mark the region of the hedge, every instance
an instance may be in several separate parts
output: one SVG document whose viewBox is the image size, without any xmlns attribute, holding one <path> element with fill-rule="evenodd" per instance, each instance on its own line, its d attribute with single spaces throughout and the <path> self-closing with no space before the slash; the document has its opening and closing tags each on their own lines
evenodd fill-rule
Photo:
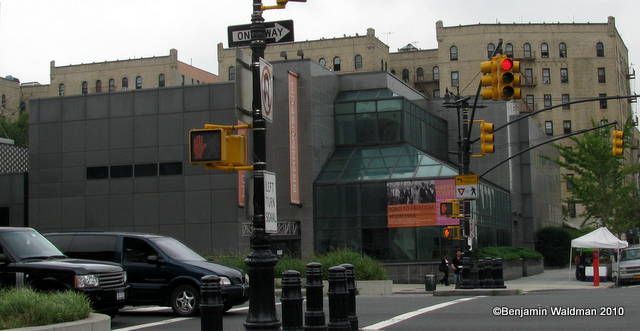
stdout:
<svg viewBox="0 0 640 331">
<path fill-rule="evenodd" d="M 0 329 L 22 328 L 23 327 L 54 324 L 68 322 L 87 318 L 91 312 L 89 299 L 84 295 L 73 291 L 45 293 L 36 291 L 26 288 L 20 289 L 8 289 L 0 290 Z"/>
<path fill-rule="evenodd" d="M 509 260 L 530 259 L 538 259 L 543 257 L 543 255 L 537 251 L 526 248 L 519 247 L 503 246 L 493 246 L 491 247 L 485 247 L 480 249 L 476 252 L 476 256 L 480 258 L 489 258 L 487 257 L 501 258 L 504 260 Z"/>
</svg>

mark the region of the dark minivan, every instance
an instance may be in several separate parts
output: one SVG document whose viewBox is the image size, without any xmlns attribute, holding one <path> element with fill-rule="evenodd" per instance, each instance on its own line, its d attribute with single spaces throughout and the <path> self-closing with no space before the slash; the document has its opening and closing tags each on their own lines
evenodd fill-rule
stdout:
<svg viewBox="0 0 640 331">
<path fill-rule="evenodd" d="M 248 301 L 249 284 L 247 276 L 238 270 L 207 261 L 201 256 L 176 239 L 159 235 L 134 233 L 92 232 L 77 232 L 73 233 L 50 233 L 44 235 L 67 256 L 120 263 L 127 273 L 129 289 L 127 295 L 127 305 L 153 305 L 170 306 L 177 315 L 184 316 L 191 316 L 197 313 L 200 300 L 201 277 L 212 274 L 220 276 L 225 310 Z"/>
</svg>

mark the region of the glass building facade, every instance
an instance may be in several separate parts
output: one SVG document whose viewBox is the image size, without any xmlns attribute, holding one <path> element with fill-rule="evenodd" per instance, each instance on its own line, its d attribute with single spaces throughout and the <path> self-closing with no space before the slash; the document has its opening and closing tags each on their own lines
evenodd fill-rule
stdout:
<svg viewBox="0 0 640 331">
<path fill-rule="evenodd" d="M 435 224 L 428 226 L 393 226 L 389 212 L 390 188 L 395 182 L 416 187 L 437 181 L 453 182 L 458 170 L 443 160 L 447 159 L 447 122 L 387 89 L 371 90 L 341 92 L 335 102 L 335 150 L 314 183 L 314 235 L 315 251 L 320 253 L 339 248 L 350 248 L 385 261 L 424 261 L 440 259 L 442 255 L 452 253 L 459 242 L 442 239 L 442 226 Z M 488 185 L 480 185 L 481 197 L 473 207 L 472 215 L 478 221 L 479 245 L 510 245 L 510 202 L 508 193 Z M 414 190 L 416 197 L 425 192 Z M 435 195 L 431 204 L 437 205 Z M 401 199 L 411 199 L 407 195 Z M 450 188 L 448 194 L 454 194 Z"/>
</svg>

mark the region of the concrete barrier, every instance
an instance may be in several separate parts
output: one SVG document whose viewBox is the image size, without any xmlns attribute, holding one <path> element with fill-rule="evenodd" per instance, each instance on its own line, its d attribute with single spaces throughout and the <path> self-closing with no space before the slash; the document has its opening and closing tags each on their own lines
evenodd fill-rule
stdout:
<svg viewBox="0 0 640 331">
<path fill-rule="evenodd" d="M 393 280 L 370 280 L 368 281 L 356 281 L 357 294 L 360 295 L 378 296 L 391 295 L 393 291 Z"/>
<path fill-rule="evenodd" d="M 81 320 L 56 324 L 29 327 L 12 329 L 6 330 L 9 331 L 84 331 L 111 331 L 111 318 L 107 315 L 92 313 L 88 318 Z"/>
</svg>

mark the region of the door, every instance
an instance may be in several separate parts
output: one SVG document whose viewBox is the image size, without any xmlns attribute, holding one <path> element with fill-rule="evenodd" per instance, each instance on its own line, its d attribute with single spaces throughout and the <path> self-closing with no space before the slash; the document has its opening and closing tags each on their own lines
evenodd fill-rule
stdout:
<svg viewBox="0 0 640 331">
<path fill-rule="evenodd" d="M 127 271 L 128 283 L 130 285 L 128 301 L 135 304 L 162 304 L 165 297 L 169 282 L 172 278 L 169 271 L 157 250 L 144 240 L 137 238 L 124 237 L 123 242 L 123 267 Z"/>
</svg>

